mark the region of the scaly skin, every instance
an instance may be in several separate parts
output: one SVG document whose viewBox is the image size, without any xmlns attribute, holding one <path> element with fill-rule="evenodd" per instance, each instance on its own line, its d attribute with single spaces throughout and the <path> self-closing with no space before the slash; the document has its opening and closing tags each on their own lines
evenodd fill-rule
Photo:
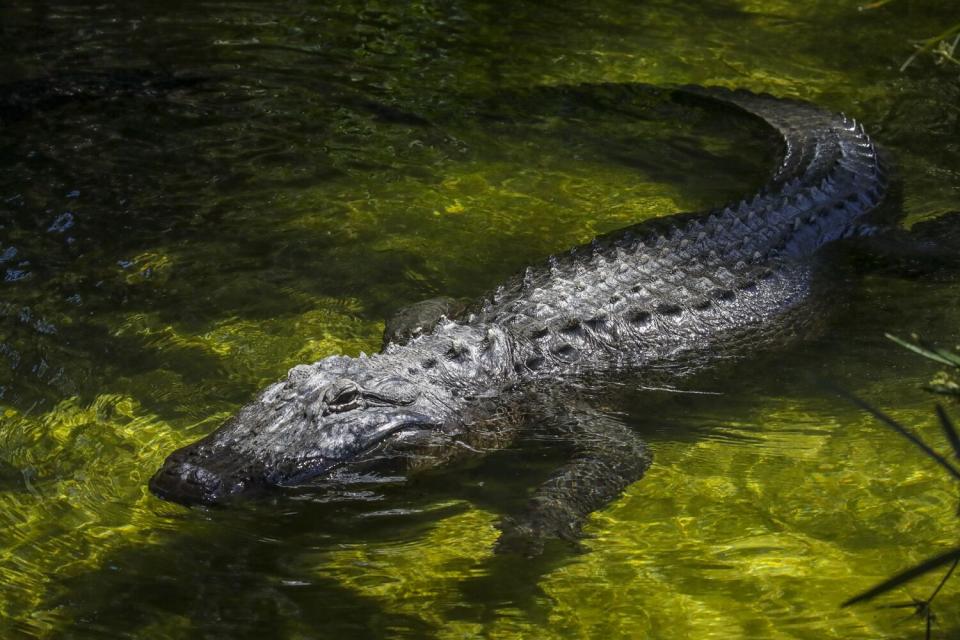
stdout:
<svg viewBox="0 0 960 640">
<path fill-rule="evenodd" d="M 291 369 L 286 380 L 273 384 L 212 435 L 171 454 L 149 485 L 158 496 L 183 503 L 218 504 L 265 487 L 299 484 L 315 478 L 386 469 L 405 472 L 446 462 L 462 453 L 509 444 L 534 407 L 560 435 L 579 441 L 578 455 L 543 486 L 524 513 L 504 521 L 500 548 L 536 552 L 543 537 L 574 538 L 584 518 L 642 475 L 650 457 L 627 428 L 569 401 L 568 383 L 626 370 L 658 376 L 684 376 L 715 361 L 780 341 L 811 291 L 811 256 L 826 243 L 860 233 L 866 216 L 883 198 L 887 182 L 875 146 L 859 124 L 808 104 L 738 91 L 691 87 L 676 90 L 677 94 L 729 105 L 762 119 L 781 134 L 786 152 L 771 181 L 753 198 L 730 207 L 643 223 L 611 233 L 529 269 L 476 304 L 473 312 L 456 321 L 441 319 L 433 330 L 370 357 L 333 357 Z"/>
</svg>

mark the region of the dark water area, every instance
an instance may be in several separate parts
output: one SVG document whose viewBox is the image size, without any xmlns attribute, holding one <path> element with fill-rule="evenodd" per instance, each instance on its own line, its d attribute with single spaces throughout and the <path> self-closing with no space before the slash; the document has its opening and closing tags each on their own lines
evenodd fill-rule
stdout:
<svg viewBox="0 0 960 640">
<path fill-rule="evenodd" d="M 942 445 L 929 395 L 918 389 L 936 369 L 883 337 L 916 333 L 948 347 L 958 343 L 958 279 L 843 272 L 845 285 L 823 330 L 785 348 L 699 377 L 679 394 L 646 388 L 644 379 L 619 381 L 612 409 L 649 438 L 656 461 L 646 477 L 590 520 L 582 550 L 555 545 L 541 558 L 521 561 L 493 555 L 497 519 L 517 506 L 559 460 L 551 448 L 516 446 L 468 468 L 444 469 L 393 487 L 345 487 L 339 496 L 298 493 L 229 510 L 185 509 L 150 496 L 145 483 L 168 452 L 205 434 L 296 363 L 378 350 L 384 319 L 406 304 L 437 295 L 476 297 L 524 266 L 596 235 L 650 217 L 707 208 L 751 194 L 768 176 L 779 146 L 750 119 L 617 85 L 717 84 L 809 100 L 860 119 L 893 159 L 902 193 L 902 225 L 960 210 L 960 66 L 927 51 L 901 71 L 913 45 L 960 22 L 954 3 L 896 0 L 868 10 L 851 2 L 728 1 L 707 2 L 477 3 L 154 2 L 150 3 L 6 2 L 0 14 L 0 637 L 262 638 L 391 637 L 922 638 L 922 625 L 902 610 L 838 604 L 890 575 L 957 543 L 956 491 L 946 476 L 915 449 L 823 387 L 824 380 L 850 389 Z M 952 581 L 938 597 L 936 633 L 949 638 L 960 629 L 960 582 Z M 936 575 L 885 599 L 888 605 L 931 592 Z"/>
</svg>

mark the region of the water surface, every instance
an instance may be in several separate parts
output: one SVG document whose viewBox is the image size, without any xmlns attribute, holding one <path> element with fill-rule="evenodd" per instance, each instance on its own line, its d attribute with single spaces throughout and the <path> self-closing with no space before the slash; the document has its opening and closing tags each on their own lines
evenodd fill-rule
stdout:
<svg viewBox="0 0 960 640">
<path fill-rule="evenodd" d="M 824 333 L 699 378 L 686 389 L 719 395 L 669 394 L 644 389 L 643 380 L 625 380 L 612 407 L 651 441 L 656 463 L 621 499 L 590 518 L 582 551 L 555 546 L 542 558 L 523 562 L 492 556 L 495 524 L 557 462 L 551 452 L 528 447 L 500 453 L 471 468 L 445 470 L 402 486 L 354 492 L 329 502 L 307 494 L 231 510 L 189 510 L 152 498 L 145 482 L 170 450 L 205 434 L 295 363 L 378 349 L 384 317 L 408 303 L 435 295 L 476 296 L 532 261 L 633 221 L 732 201 L 761 185 L 777 148 L 753 123 L 727 114 L 661 104 L 616 88 L 556 88 L 581 83 L 723 84 L 811 100 L 861 118 L 897 161 L 907 224 L 960 208 L 960 69 L 925 56 L 901 73 L 912 39 L 936 35 L 959 18 L 950 3 L 896 1 L 862 12 L 855 3 L 764 1 L 535 3 L 245 2 L 7 2 L 0 10 L 0 81 L 9 89 L 103 78 L 99 92 L 0 112 L 0 628 L 3 637 L 263 638 L 386 637 L 837 638 L 922 637 L 922 626 L 899 609 L 839 608 L 839 602 L 957 541 L 956 490 L 920 453 L 823 388 L 823 379 L 850 388 L 942 444 L 928 398 L 918 387 L 934 370 L 882 338 L 885 331 L 956 344 L 958 284 L 853 274 Z M 939 632 L 947 637 L 960 627 L 956 580 L 938 598 Z M 883 601 L 892 604 L 930 593 L 933 576 Z M 142 72 L 153 74 L 156 89 L 143 96 L 123 88 Z"/>
</svg>

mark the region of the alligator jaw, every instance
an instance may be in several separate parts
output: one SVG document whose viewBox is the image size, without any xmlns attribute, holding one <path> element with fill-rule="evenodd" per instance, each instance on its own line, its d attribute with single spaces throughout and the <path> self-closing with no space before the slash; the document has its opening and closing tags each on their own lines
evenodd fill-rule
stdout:
<svg viewBox="0 0 960 640">
<path fill-rule="evenodd" d="M 416 401 L 390 395 L 396 388 L 386 385 L 366 390 L 366 398 L 379 403 L 376 407 L 358 401 L 353 387 L 343 384 L 343 378 L 304 395 L 309 406 L 309 398 L 344 395 L 349 402 L 337 402 L 335 398 L 313 408 L 310 417 L 302 410 L 304 402 L 286 407 L 291 411 L 276 411 L 274 394 L 265 393 L 205 438 L 172 452 L 148 483 L 151 491 L 160 498 L 186 505 L 221 505 L 263 493 L 273 488 L 296 486 L 327 475 L 344 462 L 362 459 L 385 460 L 384 448 L 395 452 L 388 444 L 392 442 L 404 442 L 410 433 L 423 430 L 431 431 L 439 426 L 429 413 L 409 407 Z M 329 380 L 320 373 L 319 380 Z M 273 390 L 284 394 L 283 388 Z"/>
</svg>

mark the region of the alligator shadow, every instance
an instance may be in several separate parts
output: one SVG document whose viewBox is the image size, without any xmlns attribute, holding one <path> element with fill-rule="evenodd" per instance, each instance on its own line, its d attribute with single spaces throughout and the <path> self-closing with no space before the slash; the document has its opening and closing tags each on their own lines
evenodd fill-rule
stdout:
<svg viewBox="0 0 960 640">
<path fill-rule="evenodd" d="M 125 637 L 192 635 L 207 638 L 297 637 L 328 638 L 430 637 L 436 634 L 435 619 L 489 623 L 505 615 L 520 616 L 533 623 L 544 622 L 554 603 L 539 585 L 542 577 L 576 558 L 567 543 L 552 543 L 536 558 L 483 553 L 474 559 L 442 560 L 437 570 L 437 590 L 426 597 L 439 609 L 424 617 L 406 611 L 419 608 L 419 593 L 400 591 L 398 601 L 366 594 L 368 588 L 397 579 L 389 573 L 402 570 L 404 559 L 386 559 L 387 571 L 378 566 L 377 555 L 396 548 L 401 555 L 415 541 L 427 539 L 440 522 L 475 508 L 499 514 L 520 510 L 529 489 L 539 484 L 562 459 L 561 447 L 523 447 L 494 453 L 469 466 L 440 470 L 409 482 L 333 498 L 320 492 L 277 496 L 229 509 L 184 509 L 156 502 L 157 512 L 167 515 L 152 532 L 151 544 L 125 547 L 98 558 L 98 568 L 56 582 L 50 597 L 36 609 L 56 620 L 63 620 L 70 628 L 70 637 L 96 637 L 123 629 Z"/>
<path fill-rule="evenodd" d="M 261 637 L 362 638 L 432 637 L 436 632 L 432 619 L 492 620 L 506 607 L 518 609 L 533 620 L 540 619 L 550 604 L 538 586 L 539 578 L 569 557 L 569 549 L 552 546 L 543 557 L 521 561 L 517 557 L 483 556 L 449 581 L 449 567 L 440 565 L 437 589 L 461 589 L 463 598 L 438 602 L 434 617 L 406 613 L 409 606 L 417 607 L 418 593 L 399 592 L 400 602 L 366 594 L 368 587 L 396 580 L 389 572 L 404 569 L 388 558 L 386 573 L 377 564 L 378 549 L 408 548 L 412 541 L 427 539 L 440 522 L 476 507 L 500 513 L 519 507 L 525 493 L 519 486 L 534 486 L 554 468 L 548 456 L 510 449 L 458 469 L 445 469 L 407 483 L 346 487 L 335 493 L 302 491 L 270 496 L 226 509 L 185 509 L 158 501 L 152 504 L 160 519 L 151 532 L 151 544 L 125 547 L 98 557 L 97 568 L 55 582 L 48 598 L 35 609 L 70 628 L 69 637 L 115 637 L 119 628 L 125 637 L 181 637 L 256 639 Z"/>
<path fill-rule="evenodd" d="M 306 556 L 295 533 L 292 540 L 275 537 L 276 527 L 255 527 L 251 518 L 222 514 L 207 514 L 207 522 L 199 524 L 200 531 L 158 533 L 161 544 L 124 548 L 103 558 L 99 568 L 57 583 L 57 593 L 41 606 L 52 618 L 66 621 L 71 637 L 118 637 L 117 630 L 123 630 L 121 637 L 187 637 L 253 639 L 266 637 L 367 638 L 432 637 L 431 626 L 419 618 L 386 610 L 383 605 L 300 561 Z M 188 529 L 198 528 L 192 513 L 187 519 Z"/>
</svg>

